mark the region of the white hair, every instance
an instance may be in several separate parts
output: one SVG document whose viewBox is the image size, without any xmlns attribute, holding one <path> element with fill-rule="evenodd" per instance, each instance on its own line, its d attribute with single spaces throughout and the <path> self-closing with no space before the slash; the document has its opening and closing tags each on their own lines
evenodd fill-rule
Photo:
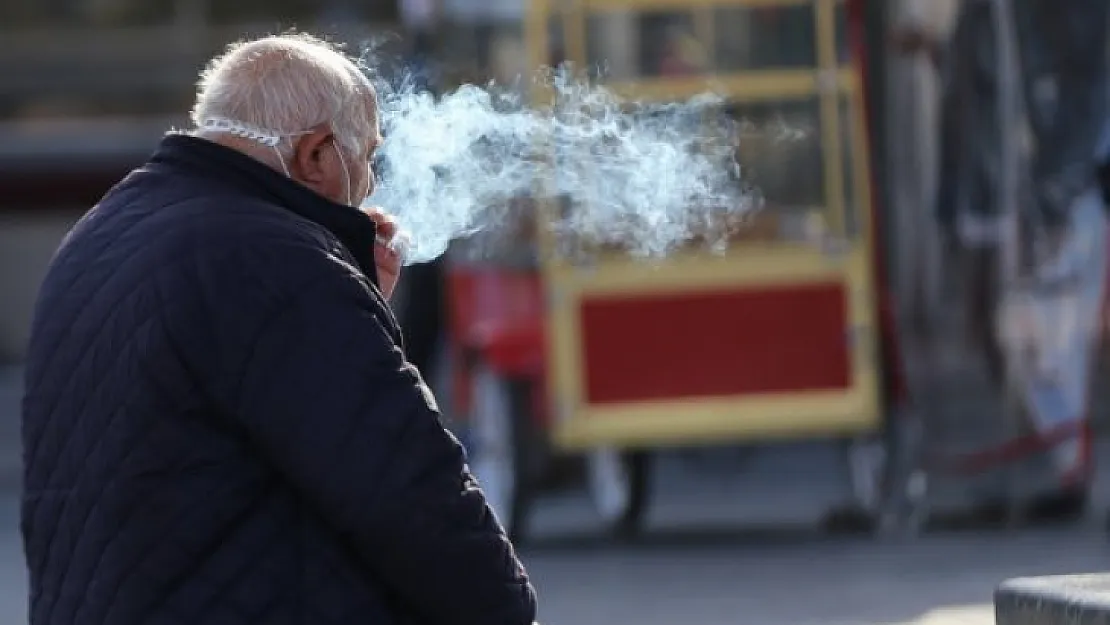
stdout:
<svg viewBox="0 0 1110 625">
<path fill-rule="evenodd" d="M 374 89 L 356 62 L 328 42 L 303 34 L 286 34 L 231 44 L 225 52 L 211 61 L 201 75 L 191 118 L 200 136 L 224 132 L 218 128 L 213 129 L 213 121 L 232 120 L 239 125 L 282 137 L 290 137 L 324 124 L 330 125 L 338 141 L 352 158 L 362 153 L 368 143 L 378 132 Z M 292 145 L 284 141 L 278 149 L 287 155 Z"/>
</svg>

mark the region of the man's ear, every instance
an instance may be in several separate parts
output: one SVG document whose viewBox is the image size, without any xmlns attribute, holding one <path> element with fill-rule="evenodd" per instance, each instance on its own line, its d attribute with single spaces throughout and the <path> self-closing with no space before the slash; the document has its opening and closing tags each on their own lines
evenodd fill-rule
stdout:
<svg viewBox="0 0 1110 625">
<path fill-rule="evenodd" d="M 296 178 L 307 184 L 322 184 L 326 178 L 323 165 L 324 148 L 333 140 L 333 133 L 327 125 L 323 125 L 313 128 L 296 142 L 291 165 L 291 174 Z"/>
</svg>

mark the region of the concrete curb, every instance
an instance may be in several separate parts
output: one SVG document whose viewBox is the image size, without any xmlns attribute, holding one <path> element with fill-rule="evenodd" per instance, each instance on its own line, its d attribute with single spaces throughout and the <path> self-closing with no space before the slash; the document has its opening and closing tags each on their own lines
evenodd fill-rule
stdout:
<svg viewBox="0 0 1110 625">
<path fill-rule="evenodd" d="M 995 592 L 994 599 L 997 625 L 1110 625 L 1110 574 L 1089 574 L 1030 578 L 1020 578 L 1006 581 Z"/>
</svg>

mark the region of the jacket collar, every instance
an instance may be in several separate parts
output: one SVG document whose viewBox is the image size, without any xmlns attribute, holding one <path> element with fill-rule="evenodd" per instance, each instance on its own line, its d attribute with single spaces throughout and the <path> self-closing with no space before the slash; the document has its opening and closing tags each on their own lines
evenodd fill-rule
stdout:
<svg viewBox="0 0 1110 625">
<path fill-rule="evenodd" d="M 376 226 L 372 219 L 359 210 L 333 202 L 260 162 L 235 150 L 201 138 L 175 132 L 164 137 L 150 162 L 157 165 L 179 166 L 235 186 L 244 192 L 275 204 L 325 228 L 338 238 L 354 258 L 365 276 L 377 286 L 377 271 L 374 256 Z"/>
</svg>

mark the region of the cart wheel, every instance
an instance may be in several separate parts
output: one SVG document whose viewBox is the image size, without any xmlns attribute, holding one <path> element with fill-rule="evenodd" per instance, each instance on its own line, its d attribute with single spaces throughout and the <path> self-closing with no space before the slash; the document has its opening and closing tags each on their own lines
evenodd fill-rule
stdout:
<svg viewBox="0 0 1110 625">
<path fill-rule="evenodd" d="M 618 537 L 632 537 L 641 529 L 648 502 L 650 462 L 647 452 L 640 451 L 628 452 L 609 447 L 603 447 L 589 451 L 585 457 L 588 491 L 594 507 L 608 531 Z"/>
<path fill-rule="evenodd" d="M 533 469 L 535 457 L 531 452 L 535 431 L 527 408 L 528 386 L 525 382 L 504 379 L 482 364 L 474 368 L 472 380 L 472 422 L 474 448 L 470 454 L 470 465 L 490 506 L 513 542 L 522 541 L 535 493 L 536 481 Z"/>
</svg>

